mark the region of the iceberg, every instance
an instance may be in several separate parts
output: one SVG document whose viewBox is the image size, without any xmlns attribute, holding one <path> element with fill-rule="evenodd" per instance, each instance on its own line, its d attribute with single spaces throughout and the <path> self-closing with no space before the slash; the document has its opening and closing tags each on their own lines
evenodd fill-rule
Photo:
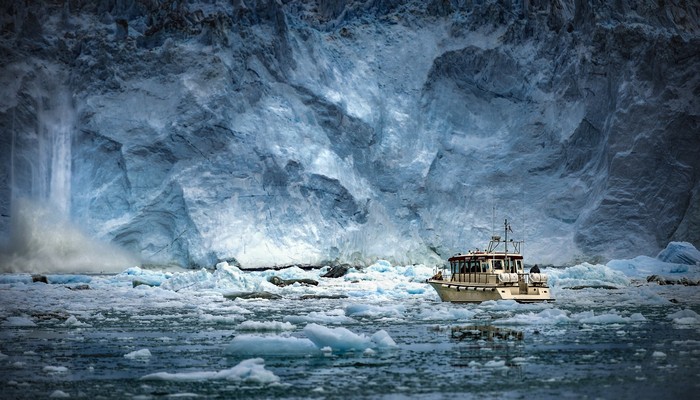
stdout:
<svg viewBox="0 0 700 400">
<path fill-rule="evenodd" d="M 260 358 L 255 358 L 242 361 L 232 368 L 218 371 L 203 371 L 183 372 L 175 373 L 161 372 L 149 374 L 141 377 L 141 380 L 156 380 L 180 382 L 191 382 L 211 380 L 229 380 L 247 383 L 264 384 L 269 384 L 278 382 L 279 378 L 272 372 L 264 368 L 264 360 Z"/>
</svg>

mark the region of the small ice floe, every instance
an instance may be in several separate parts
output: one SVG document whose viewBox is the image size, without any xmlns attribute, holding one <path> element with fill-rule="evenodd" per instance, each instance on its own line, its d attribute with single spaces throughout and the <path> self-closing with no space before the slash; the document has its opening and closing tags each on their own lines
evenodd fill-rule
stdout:
<svg viewBox="0 0 700 400">
<path fill-rule="evenodd" d="M 301 356 L 319 353 L 319 348 L 310 340 L 306 338 L 300 338 L 288 336 L 269 336 L 247 335 L 238 335 L 231 342 L 226 351 L 231 354 L 250 356 Z"/>
<path fill-rule="evenodd" d="M 311 323 L 334 324 L 339 324 L 356 323 L 356 320 L 345 315 L 345 311 L 341 309 L 334 309 L 336 310 L 322 311 L 314 311 L 309 313 L 305 316 L 287 316 L 283 318 L 284 321 L 292 323 Z"/>
<path fill-rule="evenodd" d="M 78 327 L 82 327 L 91 326 L 88 324 L 80 321 L 74 316 L 70 316 L 62 325 L 67 326 Z"/>
<path fill-rule="evenodd" d="M 52 398 L 70 398 L 70 395 L 67 393 L 61 390 L 56 390 L 52 392 L 49 397 Z"/>
<path fill-rule="evenodd" d="M 34 327 L 37 325 L 29 317 L 25 316 L 10 316 L 12 317 L 7 317 L 3 324 L 4 327 Z"/>
<path fill-rule="evenodd" d="M 124 355 L 124 358 L 130 359 L 134 359 L 143 360 L 148 359 L 152 356 L 151 352 L 147 349 L 141 349 L 139 350 L 133 351 Z"/>
<path fill-rule="evenodd" d="M 662 359 L 667 357 L 667 355 L 663 352 L 659 351 L 655 351 L 652 353 L 652 357 L 658 359 Z"/>
<path fill-rule="evenodd" d="M 306 336 L 319 348 L 325 347 L 329 347 L 336 351 L 344 352 L 347 351 L 365 351 L 367 348 L 380 349 L 392 348 L 397 346 L 395 342 L 386 331 L 382 330 L 378 331 L 370 337 L 363 334 L 356 334 L 347 329 L 342 327 L 334 328 L 329 328 L 316 324 L 308 324 L 303 331 Z"/>
<path fill-rule="evenodd" d="M 685 309 L 668 315 L 667 318 L 672 320 L 675 324 L 682 325 L 693 325 L 700 324 L 700 316 L 694 311 L 690 309 Z"/>
<path fill-rule="evenodd" d="M 241 331 L 293 331 L 297 327 L 289 322 L 271 321 L 249 321 L 244 321 L 237 326 L 237 329 Z"/>
<path fill-rule="evenodd" d="M 232 368 L 219 371 L 201 371 L 174 373 L 162 372 L 155 373 L 143 376 L 141 380 L 156 380 L 182 382 L 187 382 L 213 380 L 227 380 L 251 383 L 265 384 L 278 382 L 279 378 L 272 372 L 264 368 L 264 360 L 261 358 L 255 358 L 242 361 Z"/>
<path fill-rule="evenodd" d="M 66 373 L 68 370 L 68 368 L 63 366 L 43 366 L 43 371 L 49 374 L 57 374 Z"/>
<path fill-rule="evenodd" d="M 0 360 L 4 359 L 8 357 L 10 356 L 3 354 L 1 351 L 0 353 Z"/>
<path fill-rule="evenodd" d="M 376 318 L 380 317 L 389 318 L 402 318 L 405 312 L 405 307 L 401 305 L 395 305 L 385 306 L 362 304 L 353 304 L 355 305 L 350 305 L 345 308 L 345 314 L 350 317 L 363 317 Z"/>
</svg>

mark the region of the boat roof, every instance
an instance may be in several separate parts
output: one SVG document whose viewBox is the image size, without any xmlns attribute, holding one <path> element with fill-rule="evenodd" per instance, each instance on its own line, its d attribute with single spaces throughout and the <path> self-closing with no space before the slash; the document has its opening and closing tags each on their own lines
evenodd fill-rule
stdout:
<svg viewBox="0 0 700 400">
<path fill-rule="evenodd" d="M 448 259 L 448 261 L 465 260 L 474 260 L 497 259 L 503 259 L 507 258 L 516 259 L 523 259 L 523 255 L 516 253 L 494 252 L 477 251 L 475 252 L 470 252 L 466 254 L 458 254 L 453 256 Z"/>
</svg>

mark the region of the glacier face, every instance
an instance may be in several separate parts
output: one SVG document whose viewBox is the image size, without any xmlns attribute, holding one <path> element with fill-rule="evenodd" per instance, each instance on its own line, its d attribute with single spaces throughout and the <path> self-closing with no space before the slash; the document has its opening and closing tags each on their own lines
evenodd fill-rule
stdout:
<svg viewBox="0 0 700 400">
<path fill-rule="evenodd" d="M 580 1 L 316 1 L 109 1 L 72 1 L 62 4 L 2 5 L 0 128 L 0 191 L 3 235 L 10 236 L 13 200 L 25 197 L 61 207 L 88 234 L 121 245 L 149 263 L 210 266 L 223 259 L 245 267 L 340 262 L 365 265 L 381 257 L 395 264 L 436 263 L 454 253 L 481 246 L 492 231 L 493 208 L 498 226 L 508 217 L 531 262 L 549 263 L 655 254 L 673 239 L 700 245 L 700 98 L 698 6 L 681 2 L 657 3 Z M 56 151 L 62 132 L 70 132 L 70 151 Z"/>
</svg>

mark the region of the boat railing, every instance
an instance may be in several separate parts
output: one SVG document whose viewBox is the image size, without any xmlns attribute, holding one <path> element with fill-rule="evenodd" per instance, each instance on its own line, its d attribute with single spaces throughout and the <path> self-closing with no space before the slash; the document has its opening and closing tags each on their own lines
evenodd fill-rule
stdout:
<svg viewBox="0 0 700 400">
<path fill-rule="evenodd" d="M 486 284 L 516 285 L 520 283 L 532 284 L 534 286 L 546 286 L 547 282 L 547 276 L 544 274 L 531 274 L 526 272 L 508 273 L 503 272 L 491 273 L 473 272 L 475 273 L 455 273 L 450 276 L 449 280 L 453 282 L 465 283 Z"/>
</svg>

